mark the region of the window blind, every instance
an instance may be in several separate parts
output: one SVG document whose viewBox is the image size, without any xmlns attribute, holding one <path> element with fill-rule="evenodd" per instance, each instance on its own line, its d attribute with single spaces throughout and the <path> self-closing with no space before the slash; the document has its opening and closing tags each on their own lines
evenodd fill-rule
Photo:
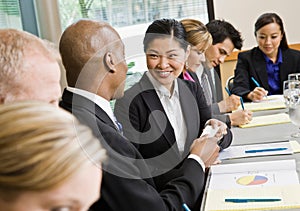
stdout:
<svg viewBox="0 0 300 211">
<path fill-rule="evenodd" d="M 22 29 L 22 26 L 20 13 L 19 0 L 0 0 L 0 28 L 13 28 Z"/>
</svg>

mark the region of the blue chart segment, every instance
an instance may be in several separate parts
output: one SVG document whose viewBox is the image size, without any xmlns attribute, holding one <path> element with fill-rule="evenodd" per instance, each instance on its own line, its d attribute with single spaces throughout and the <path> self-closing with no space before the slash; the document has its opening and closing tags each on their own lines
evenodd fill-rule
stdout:
<svg viewBox="0 0 300 211">
<path fill-rule="evenodd" d="M 237 184 L 243 185 L 245 186 L 256 185 L 260 185 L 266 183 L 268 180 L 268 178 L 264 176 L 258 175 L 252 175 L 248 176 L 245 176 L 241 177 L 236 180 Z"/>
</svg>

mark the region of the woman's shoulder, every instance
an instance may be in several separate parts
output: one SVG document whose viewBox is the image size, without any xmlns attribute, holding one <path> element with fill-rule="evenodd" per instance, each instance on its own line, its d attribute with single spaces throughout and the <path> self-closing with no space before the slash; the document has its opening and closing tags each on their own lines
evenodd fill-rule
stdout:
<svg viewBox="0 0 300 211">
<path fill-rule="evenodd" d="M 281 53 L 286 54 L 293 55 L 297 57 L 300 57 L 300 51 L 295 49 L 289 48 L 281 51 L 283 52 Z"/>
</svg>

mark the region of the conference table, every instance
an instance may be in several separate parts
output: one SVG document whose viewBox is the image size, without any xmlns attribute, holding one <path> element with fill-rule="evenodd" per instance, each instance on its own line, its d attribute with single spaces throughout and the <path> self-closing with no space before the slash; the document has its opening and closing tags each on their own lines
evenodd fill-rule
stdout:
<svg viewBox="0 0 300 211">
<path fill-rule="evenodd" d="M 290 140 L 294 140 L 300 143 L 300 138 L 295 138 L 291 137 L 291 134 L 296 132 L 300 129 L 291 123 L 284 123 L 282 124 L 278 124 L 263 126 L 247 128 L 232 127 L 231 130 L 233 134 L 233 140 L 232 145 L 239 145 L 252 144 L 274 142 L 278 142 Z M 252 162 L 266 161 L 279 160 L 296 159 L 296 163 L 297 173 L 300 181 L 300 153 L 294 153 L 294 154 L 255 157 L 240 158 L 228 160 L 223 160 L 221 165 L 224 164 Z M 271 110 L 255 112 L 253 114 L 254 117 L 257 116 L 267 115 L 286 112 L 287 114 L 288 110 L 286 109 L 277 109 L 275 110 Z M 204 209 L 206 194 L 205 194 L 207 190 L 209 181 L 208 181 L 206 185 L 205 191 L 202 203 L 201 211 L 205 210 Z M 298 210 L 300 209 L 285 209 L 291 211 Z"/>
</svg>

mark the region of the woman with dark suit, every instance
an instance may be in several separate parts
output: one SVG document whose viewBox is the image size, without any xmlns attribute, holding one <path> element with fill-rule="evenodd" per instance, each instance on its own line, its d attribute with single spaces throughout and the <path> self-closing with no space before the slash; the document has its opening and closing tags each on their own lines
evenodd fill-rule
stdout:
<svg viewBox="0 0 300 211">
<path fill-rule="evenodd" d="M 186 33 L 182 24 L 176 20 L 170 19 L 161 19 L 153 22 L 147 29 L 144 39 L 144 50 L 146 57 L 148 70 L 143 76 L 139 82 L 125 92 L 124 97 L 116 101 L 115 108 L 115 114 L 117 118 L 123 126 L 124 136 L 134 143 L 145 159 L 150 169 L 153 176 L 158 176 L 179 167 L 181 162 L 188 156 L 193 140 L 200 136 L 205 126 L 209 125 L 220 128 L 216 135 L 220 143 L 220 148 L 225 148 L 230 145 L 232 138 L 232 134 L 225 124 L 217 120 L 212 120 L 210 106 L 207 105 L 203 92 L 197 83 L 176 78 L 181 74 L 190 51 L 190 47 L 186 40 Z M 159 177 L 159 187 L 165 183 L 161 176 Z M 164 178 L 170 178 L 170 175 Z"/>
<path fill-rule="evenodd" d="M 234 86 L 231 93 L 242 96 L 246 101 L 257 101 L 262 100 L 265 95 L 283 94 L 283 81 L 287 79 L 290 73 L 300 72 L 300 52 L 289 48 L 286 37 L 282 20 L 276 13 L 265 13 L 258 18 L 255 24 L 255 35 L 258 46 L 248 51 L 242 52 L 239 53 L 235 71 Z"/>
</svg>

